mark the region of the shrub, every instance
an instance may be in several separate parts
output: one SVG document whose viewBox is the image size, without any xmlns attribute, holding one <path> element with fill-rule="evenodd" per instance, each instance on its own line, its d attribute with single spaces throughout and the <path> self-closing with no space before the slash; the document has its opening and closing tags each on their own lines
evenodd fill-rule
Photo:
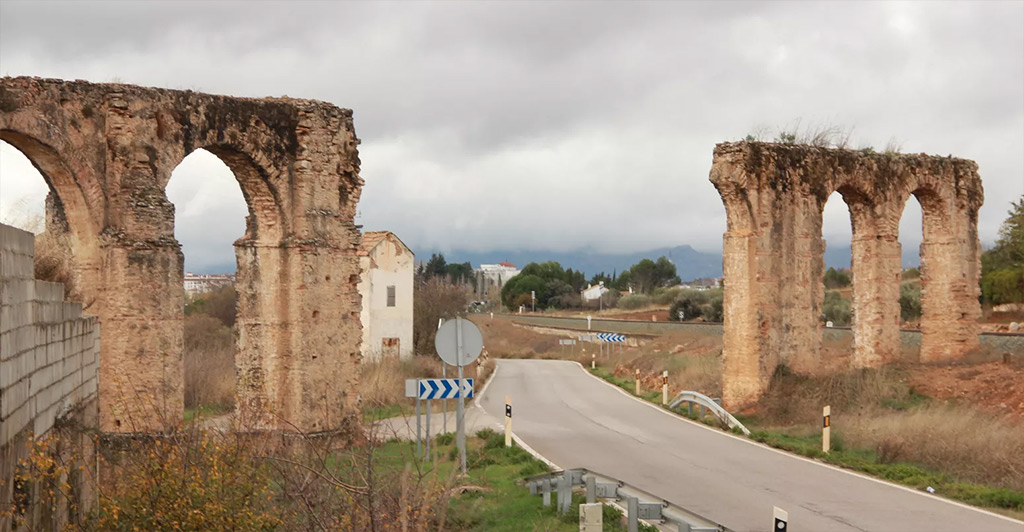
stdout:
<svg viewBox="0 0 1024 532">
<path fill-rule="evenodd" d="M 920 318 L 922 313 L 921 300 L 921 289 L 919 284 L 913 283 L 903 283 L 900 287 L 900 296 L 899 301 L 901 312 L 901 318 L 905 321 L 910 321 Z"/>
<path fill-rule="evenodd" d="M 823 321 L 832 321 L 834 325 L 841 326 L 847 326 L 851 324 L 853 320 L 853 314 L 852 301 L 841 297 L 840 293 L 836 291 L 826 291 L 822 307 Z"/>
<path fill-rule="evenodd" d="M 233 327 L 236 319 L 237 301 L 237 293 L 233 285 L 226 285 L 211 291 L 200 294 L 192 298 L 185 306 L 185 315 L 204 314 L 218 319 L 227 327 Z"/>
<path fill-rule="evenodd" d="M 692 320 L 701 317 L 703 310 L 701 305 L 695 298 L 683 297 L 672 304 L 669 310 L 669 316 L 670 320 L 675 321 Z M 680 313 L 682 313 L 682 320 L 680 318 Z"/>
<path fill-rule="evenodd" d="M 655 290 L 654 297 L 655 302 L 660 305 L 670 305 L 680 297 L 684 291 L 680 288 L 660 288 Z"/>
<path fill-rule="evenodd" d="M 720 323 L 723 321 L 724 313 L 724 300 L 722 295 L 720 294 L 711 297 L 709 302 L 701 307 L 703 317 L 705 321 Z"/>
<path fill-rule="evenodd" d="M 833 289 L 847 287 L 851 285 L 851 277 L 849 273 L 844 270 L 837 270 L 831 266 L 824 275 L 823 281 L 826 288 Z"/>
<path fill-rule="evenodd" d="M 617 307 L 626 310 L 633 310 L 650 306 L 652 304 L 653 298 L 643 294 L 630 294 L 623 296 L 618 300 Z"/>
<path fill-rule="evenodd" d="M 281 525 L 280 513 L 271 502 L 273 491 L 268 471 L 252 459 L 244 446 L 235 441 L 215 440 L 197 432 L 186 438 L 139 443 L 134 451 L 127 451 L 120 464 L 112 466 L 117 473 L 111 475 L 85 528 L 89 530 L 119 531 L 142 530 L 275 530 Z"/>
<path fill-rule="evenodd" d="M 911 267 L 903 271 L 901 276 L 903 280 L 919 279 L 921 275 L 919 269 L 915 267 Z"/>
</svg>

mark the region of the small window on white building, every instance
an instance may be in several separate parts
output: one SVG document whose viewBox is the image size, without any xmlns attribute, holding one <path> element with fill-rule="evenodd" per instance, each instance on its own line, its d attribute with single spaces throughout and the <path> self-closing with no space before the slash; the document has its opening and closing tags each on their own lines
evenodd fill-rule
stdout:
<svg viewBox="0 0 1024 532">
<path fill-rule="evenodd" d="M 396 307 L 396 289 L 395 285 L 388 285 L 387 288 L 387 307 Z"/>
</svg>

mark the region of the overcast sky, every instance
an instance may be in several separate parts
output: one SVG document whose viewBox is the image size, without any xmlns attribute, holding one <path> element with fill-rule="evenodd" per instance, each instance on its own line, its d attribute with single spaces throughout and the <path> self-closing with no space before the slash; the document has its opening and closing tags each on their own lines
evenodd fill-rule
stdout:
<svg viewBox="0 0 1024 532">
<path fill-rule="evenodd" d="M 979 219 L 982 242 L 991 243 L 1013 200 L 1024 195 L 1024 2 L 796 3 L 684 2 L 287 3 L 0 2 L 0 73 L 135 84 L 244 96 L 288 96 L 320 99 L 354 110 L 365 184 L 357 222 L 369 229 L 391 229 L 415 250 L 561 249 L 636 250 L 683 244 L 719 252 L 726 214 L 708 177 L 714 145 L 764 128 L 771 137 L 780 126 L 832 124 L 853 129 L 853 145 L 881 148 L 894 137 L 905 151 L 960 156 L 978 161 L 987 197 Z M 243 233 L 246 206 L 230 173 L 214 156 L 199 151 L 176 169 L 167 193 L 177 208 L 176 234 L 185 247 L 187 269 L 200 270 L 234 261 L 231 243 Z M 46 185 L 12 147 L 2 145 L 0 157 L 0 218 L 41 207 Z M 849 245 L 848 211 L 836 195 L 826 207 L 824 232 L 829 242 Z M 901 230 L 903 244 L 916 246 L 921 235 L 919 207 L 911 199 Z"/>
</svg>

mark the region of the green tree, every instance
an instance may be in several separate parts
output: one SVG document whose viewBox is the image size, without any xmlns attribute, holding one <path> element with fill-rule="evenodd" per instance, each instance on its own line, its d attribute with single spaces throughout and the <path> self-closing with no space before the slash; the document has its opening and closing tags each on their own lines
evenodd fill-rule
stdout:
<svg viewBox="0 0 1024 532">
<path fill-rule="evenodd" d="M 1024 303 L 1024 195 L 1020 201 L 1010 203 L 1012 207 L 1007 218 L 1000 227 L 998 239 L 995 246 L 982 254 L 981 292 L 984 300 L 995 305 L 1007 303 Z"/>
<path fill-rule="evenodd" d="M 901 318 L 905 321 L 909 321 L 917 319 L 921 317 L 922 310 L 921 303 L 921 289 L 919 284 L 913 283 L 902 283 L 900 289 L 900 295 L 899 302 L 901 310 Z"/>
<path fill-rule="evenodd" d="M 593 285 L 597 285 L 603 282 L 607 286 L 612 286 L 614 279 L 610 276 L 606 274 L 603 271 L 597 274 L 596 274 L 590 279 L 589 284 Z"/>
<path fill-rule="evenodd" d="M 460 264 L 454 263 L 445 265 L 445 275 L 454 283 L 460 284 L 471 283 L 475 284 L 475 280 L 473 270 L 471 265 L 468 261 Z"/>
<path fill-rule="evenodd" d="M 525 268 L 523 272 L 506 282 L 502 289 L 502 301 L 509 310 L 515 310 L 517 307 L 517 300 L 521 301 L 520 296 L 524 295 L 528 298 L 533 291 L 536 295 L 536 302 L 537 308 L 543 308 L 548 299 L 547 286 L 547 281 L 535 274 L 525 274 Z"/>
<path fill-rule="evenodd" d="M 628 273 L 629 280 L 636 291 L 646 294 L 651 294 L 657 288 L 679 283 L 679 279 L 676 274 L 676 266 L 663 255 L 656 262 L 649 259 L 643 259 L 631 267 Z M 623 273 L 621 277 L 626 276 L 627 271 Z"/>
<path fill-rule="evenodd" d="M 848 287 L 851 285 L 851 275 L 845 270 L 837 270 L 830 266 L 826 272 L 825 272 L 823 281 L 826 288 L 833 289 Z"/>
<path fill-rule="evenodd" d="M 428 279 L 439 276 L 443 277 L 447 275 L 447 264 L 443 254 L 435 254 L 437 253 L 431 255 L 431 257 L 424 267 L 423 274 L 424 278 Z"/>
</svg>

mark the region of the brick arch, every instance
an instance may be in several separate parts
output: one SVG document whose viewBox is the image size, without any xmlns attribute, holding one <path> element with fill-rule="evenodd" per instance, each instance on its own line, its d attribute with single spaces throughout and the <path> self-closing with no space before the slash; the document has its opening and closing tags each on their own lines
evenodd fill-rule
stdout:
<svg viewBox="0 0 1024 532">
<path fill-rule="evenodd" d="M 248 241 L 275 244 L 279 243 L 289 231 L 288 226 L 289 220 L 282 206 L 282 200 L 276 190 L 270 186 L 270 169 L 259 165 L 244 147 L 227 144 L 211 144 L 194 147 L 170 166 L 171 171 L 161 178 L 163 189 L 169 182 L 171 173 L 178 167 L 183 160 L 197 150 L 202 149 L 214 155 L 228 167 L 239 186 L 248 209 L 249 214 L 246 221 L 246 233 L 243 238 Z"/>
<path fill-rule="evenodd" d="M 78 177 L 57 150 L 34 137 L 11 129 L 0 129 L 0 139 L 13 146 L 29 159 L 42 176 L 52 193 L 55 194 L 63 210 L 62 216 L 67 220 L 76 236 L 82 240 L 95 240 L 98 235 L 98 223 L 93 209 L 86 197 Z"/>
<path fill-rule="evenodd" d="M 977 301 L 979 275 L 980 247 L 977 243 L 977 201 L 958 201 L 957 192 L 962 187 L 950 187 L 931 176 L 909 180 L 904 194 L 900 196 L 897 211 L 901 216 L 911 196 L 917 200 L 921 208 L 922 222 L 922 240 L 919 251 L 921 263 L 921 319 L 922 341 L 920 358 L 925 361 L 949 360 L 961 356 L 966 338 L 976 334 L 976 321 L 980 316 L 980 309 L 962 305 L 960 301 L 971 300 Z"/>
<path fill-rule="evenodd" d="M 960 357 L 978 345 L 976 317 L 981 313 L 977 298 L 978 245 L 976 212 L 984 197 L 975 162 L 950 157 L 865 153 L 850 150 L 751 142 L 717 144 L 710 175 L 729 213 L 742 213 L 740 197 L 749 198 L 750 216 L 732 217 L 723 241 L 726 311 L 735 317 L 726 321 L 723 342 L 723 398 L 730 407 L 744 407 L 755 401 L 766 388 L 778 363 L 818 366 L 822 342 L 822 325 L 817 319 L 823 297 L 824 244 L 821 234 L 821 215 L 827 198 L 838 190 L 850 209 L 853 234 L 854 303 L 854 351 L 849 363 L 854 367 L 876 367 L 897 357 L 900 348 L 898 296 L 901 266 L 897 227 L 907 196 L 917 192 L 929 206 L 931 228 L 924 241 L 942 267 L 944 281 L 931 284 L 937 303 L 928 325 L 922 324 L 922 359 Z"/>
<path fill-rule="evenodd" d="M 87 205 L 92 232 L 84 240 L 95 246 L 96 304 L 92 309 L 102 320 L 99 402 L 101 431 L 146 432 L 173 429 L 182 419 L 183 383 L 182 349 L 183 257 L 173 234 L 173 210 L 164 189 L 172 170 L 194 149 L 206 149 L 230 166 L 251 209 L 247 235 L 234 243 L 241 276 L 238 373 L 240 405 L 254 416 L 250 428 L 275 428 L 313 432 L 339 428 L 352 416 L 360 337 L 357 244 L 360 237 L 353 218 L 362 183 L 351 111 L 324 102 L 287 98 L 240 98 L 135 86 L 21 77 L 0 79 L 0 127 L 21 151 L 40 151 L 28 138 L 52 149 L 69 171 L 36 154 L 36 164 L 47 171 L 67 210 L 81 203 Z"/>
<path fill-rule="evenodd" d="M 56 149 L 32 136 L 12 129 L 1 129 L 0 138 L 24 154 L 44 179 L 50 191 L 46 204 L 46 231 L 71 256 L 70 265 L 73 272 L 74 286 L 68 296 L 83 303 L 85 309 L 94 312 L 98 310 L 95 306 L 101 281 L 101 265 L 99 243 L 99 231 L 102 206 L 93 206 L 83 189 L 80 174 L 76 173 Z"/>
</svg>

